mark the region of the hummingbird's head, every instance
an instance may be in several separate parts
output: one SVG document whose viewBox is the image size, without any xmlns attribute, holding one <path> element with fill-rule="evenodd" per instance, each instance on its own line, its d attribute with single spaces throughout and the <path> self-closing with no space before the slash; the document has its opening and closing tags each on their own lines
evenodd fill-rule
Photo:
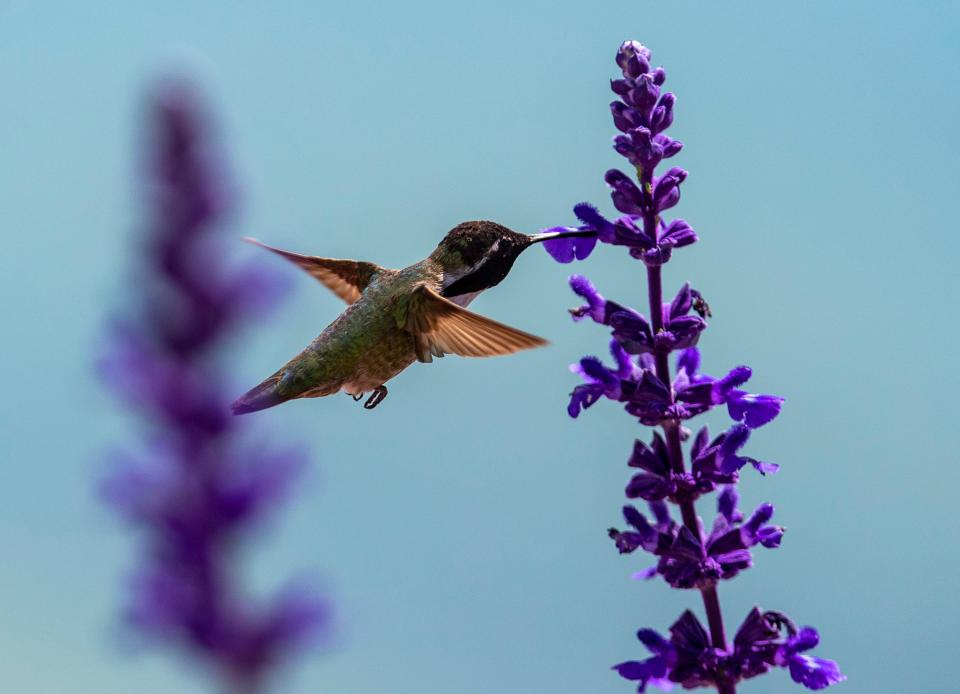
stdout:
<svg viewBox="0 0 960 694">
<path fill-rule="evenodd" d="M 497 285 L 506 277 L 520 253 L 533 244 L 544 240 L 566 236 L 588 235 L 595 232 L 553 232 L 535 235 L 521 234 L 492 221 L 470 221 L 459 224 L 450 230 L 430 256 L 431 260 L 439 264 L 443 271 L 443 283 L 442 296 L 453 297 L 473 294 Z"/>
</svg>

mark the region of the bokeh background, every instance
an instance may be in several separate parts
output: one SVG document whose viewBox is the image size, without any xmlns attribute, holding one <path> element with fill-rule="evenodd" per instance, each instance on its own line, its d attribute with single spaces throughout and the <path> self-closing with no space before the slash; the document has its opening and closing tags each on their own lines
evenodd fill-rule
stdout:
<svg viewBox="0 0 960 694">
<path fill-rule="evenodd" d="M 847 693 L 947 692 L 955 685 L 958 457 L 955 436 L 958 239 L 955 226 L 960 6 L 953 2 L 665 3 L 462 2 L 262 3 L 53 3 L 0 0 L 0 194 L 3 387 L 0 414 L 0 690 L 43 694 L 207 692 L 202 679 L 164 653 L 131 647 L 114 621 L 136 545 L 92 493 L 103 449 L 134 434 L 91 372 L 106 313 L 123 305 L 138 214 L 136 154 L 145 89 L 159 74 L 187 73 L 207 91 L 245 199 L 232 231 L 305 252 L 403 266 L 425 256 L 449 227 L 464 219 L 491 218 L 523 231 L 571 222 L 570 205 L 587 198 L 611 211 L 601 175 L 620 158 L 609 148 L 608 80 L 619 41 L 634 37 L 651 46 L 680 102 L 673 134 L 687 145 L 676 162 L 691 171 L 678 212 L 700 232 L 702 243 L 676 254 L 666 273 L 669 288 L 691 278 L 714 307 L 712 325 L 701 342 L 708 372 L 747 362 L 755 369 L 753 388 L 788 396 L 783 415 L 751 440 L 751 453 L 783 464 L 774 478 L 745 475 L 746 503 L 771 500 L 789 532 L 780 551 L 758 551 L 756 567 L 719 591 L 732 628 L 755 601 L 818 627 L 824 637 L 818 654 L 841 661 Z M 277 691 L 424 694 L 628 692 L 631 687 L 606 668 L 643 652 L 633 635 L 637 626 L 665 627 L 698 596 L 628 579 L 646 559 L 617 556 L 604 530 L 618 520 L 634 423 L 607 401 L 573 422 L 565 414 L 569 361 L 606 348 L 599 326 L 570 323 L 566 268 L 531 250 L 502 285 L 473 304 L 477 311 L 551 338 L 550 348 L 492 360 L 447 359 L 402 373 L 381 408 L 369 413 L 345 397 L 297 402 L 257 416 L 265 431 L 309 445 L 313 464 L 292 505 L 248 550 L 251 583 L 266 588 L 300 567 L 317 576 L 338 607 L 337 638 L 288 673 Z M 337 298 L 298 274 L 294 298 L 233 346 L 238 393 L 300 349 L 341 309 Z M 579 267 L 610 297 L 645 305 L 641 267 L 616 249 L 603 248 Z M 750 694 L 788 691 L 794 685 L 782 671 L 740 686 Z M 278 259 L 238 243 L 238 254 L 289 271 Z"/>
</svg>

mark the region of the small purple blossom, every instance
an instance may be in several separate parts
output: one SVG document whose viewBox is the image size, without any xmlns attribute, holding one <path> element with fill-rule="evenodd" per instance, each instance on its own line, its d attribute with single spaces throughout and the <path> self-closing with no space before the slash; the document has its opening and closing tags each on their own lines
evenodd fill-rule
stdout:
<svg viewBox="0 0 960 694">
<path fill-rule="evenodd" d="M 229 412 L 229 398 L 222 367 L 224 340 L 279 296 L 276 281 L 257 270 L 234 267 L 226 262 L 225 240 L 214 233 L 234 204 L 195 90 L 172 82 L 156 90 L 151 104 L 152 134 L 147 160 L 149 215 L 142 246 L 144 257 L 133 292 L 136 308 L 114 324 L 100 369 L 109 385 L 142 419 L 146 432 L 141 452 L 118 454 L 101 490 L 106 500 L 137 530 L 144 543 L 126 611 L 127 623 L 142 633 L 193 655 L 223 679 L 227 691 L 260 692 L 271 672 L 328 622 L 328 606 L 311 592 L 293 584 L 265 602 L 253 601 L 241 588 L 233 559 L 238 545 L 263 518 L 278 509 L 303 465 L 303 457 L 295 450 L 260 445 Z"/>
<path fill-rule="evenodd" d="M 819 633 L 811 627 L 804 627 L 790 637 L 778 650 L 776 656 L 776 665 L 788 667 L 792 679 L 810 689 L 815 690 L 823 689 L 832 684 L 840 682 L 847 678 L 840 673 L 837 662 L 806 655 L 802 653 L 817 646 L 819 642 Z"/>
<path fill-rule="evenodd" d="M 818 644 L 818 633 L 810 628 L 798 629 L 781 613 L 752 610 L 728 643 L 716 586 L 753 565 L 753 547 L 779 548 L 785 529 L 772 523 L 773 505 L 762 503 L 746 519 L 739 509 L 740 471 L 749 466 L 764 476 L 777 471 L 780 466 L 743 454 L 753 430 L 772 422 L 780 413 L 784 398 L 743 390 L 753 371 L 741 364 L 718 378 L 701 372 L 698 345 L 712 312 L 700 293 L 684 282 L 671 301 L 664 301 L 663 268 L 677 250 L 699 241 L 688 222 L 663 216 L 679 203 L 687 171 L 675 166 L 658 176 L 656 166 L 680 152 L 682 144 L 664 133 L 673 123 L 676 97 L 663 89 L 666 71 L 651 66 L 651 52 L 635 40 L 621 44 L 616 60 L 623 76 L 610 82 L 617 99 L 609 107 L 616 129 L 613 148 L 633 165 L 636 181 L 618 168 L 607 171 L 604 178 L 619 216 L 610 219 L 586 201 L 572 209 L 580 224 L 576 230 L 597 232 L 590 242 L 572 241 L 547 249 L 560 263 L 586 259 L 596 242 L 628 248 L 631 256 L 645 263 L 649 310 L 644 313 L 604 297 L 585 276 L 571 276 L 570 288 L 587 303 L 570 310 L 574 320 L 589 319 L 610 329 L 610 350 L 616 366 L 608 366 L 596 357 L 584 357 L 570 369 L 584 381 L 571 392 L 567 413 L 574 418 L 603 399 L 616 401 L 643 425 L 658 428 L 649 444 L 637 439 L 627 463 L 633 474 L 624 489 L 627 498 L 646 500 L 652 519 L 630 504 L 622 507 L 627 529 L 607 531 L 621 555 L 641 550 L 656 557 L 656 565 L 633 574 L 635 578 L 661 577 L 674 588 L 700 591 L 709 628 L 705 628 L 689 609 L 671 626 L 669 640 L 646 628 L 637 635 L 652 655 L 644 660 L 620 662 L 612 668 L 643 692 L 649 687 L 716 688 L 719 694 L 735 694 L 737 683 L 780 667 L 788 669 L 793 680 L 813 690 L 844 680 L 835 662 L 804 654 Z M 692 437 L 686 422 L 723 405 L 733 423 L 712 440 L 705 425 Z M 695 501 L 716 491 L 717 514 L 708 533 L 696 511 Z M 676 373 L 671 377 L 670 354 L 676 353 Z M 678 510 L 676 521 L 668 503 Z"/>
</svg>

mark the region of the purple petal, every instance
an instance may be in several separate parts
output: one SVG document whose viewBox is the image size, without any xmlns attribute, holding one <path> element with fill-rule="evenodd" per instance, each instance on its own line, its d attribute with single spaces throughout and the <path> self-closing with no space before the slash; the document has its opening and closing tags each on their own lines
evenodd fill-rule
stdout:
<svg viewBox="0 0 960 694">
<path fill-rule="evenodd" d="M 698 239 L 697 235 L 687 222 L 681 219 L 675 219 L 668 224 L 660 235 L 660 242 L 675 248 L 681 248 L 695 243 Z"/>
<path fill-rule="evenodd" d="M 573 210 L 575 215 L 580 221 L 596 230 L 600 240 L 608 243 L 614 240 L 616 235 L 614 224 L 601 215 L 597 209 L 588 203 L 584 202 L 574 206 Z"/>
<path fill-rule="evenodd" d="M 624 350 L 631 354 L 637 354 L 652 351 L 654 342 L 652 328 L 646 318 L 641 314 L 629 309 L 624 309 L 610 315 L 609 324 L 614 328 L 613 334 Z"/>
<path fill-rule="evenodd" d="M 671 642 L 676 648 L 697 653 L 710 647 L 709 638 L 706 631 L 692 612 L 687 609 L 681 616 L 670 628 L 671 636 Z"/>
<path fill-rule="evenodd" d="M 662 149 L 664 159 L 673 157 L 682 150 L 684 144 L 680 141 L 672 138 L 661 133 L 656 135 L 655 141 Z"/>
<path fill-rule="evenodd" d="M 743 529 L 751 535 L 755 535 L 757 531 L 771 519 L 774 513 L 774 509 L 773 504 L 765 503 L 758 506 L 751 516 L 744 524 Z"/>
<path fill-rule="evenodd" d="M 646 680 L 650 678 L 649 669 L 646 663 L 637 661 L 628 661 L 612 666 L 622 678 L 634 681 L 641 680 Z"/>
<path fill-rule="evenodd" d="M 669 462 L 640 440 L 636 440 L 634 446 L 630 459 L 628 461 L 628 466 L 643 469 L 656 475 L 665 476 L 669 471 Z"/>
<path fill-rule="evenodd" d="M 670 319 L 678 318 L 688 313 L 692 306 L 692 297 L 689 283 L 685 283 L 681 288 L 671 303 L 668 314 Z"/>
<path fill-rule="evenodd" d="M 770 395 L 746 393 L 735 389 L 730 394 L 727 402 L 729 415 L 732 419 L 743 422 L 752 429 L 760 427 L 773 420 L 780 412 L 784 398 Z"/>
<path fill-rule="evenodd" d="M 797 633 L 790 637 L 784 646 L 784 650 L 787 654 L 791 655 L 813 649 L 819 644 L 819 634 L 817 630 L 812 627 L 807 626 L 800 629 Z"/>
<path fill-rule="evenodd" d="M 652 129 L 658 133 L 669 128 L 673 120 L 673 111 L 676 99 L 673 93 L 668 92 L 661 96 L 651 122 Z"/>
<path fill-rule="evenodd" d="M 742 514 L 738 511 L 739 495 L 734 485 L 728 485 L 723 487 L 717 498 L 718 513 L 731 523 L 739 522 L 743 518 Z"/>
<path fill-rule="evenodd" d="M 569 279 L 569 284 L 572 290 L 587 301 L 587 306 L 571 310 L 574 320 L 578 320 L 589 314 L 595 322 L 604 323 L 606 318 L 606 302 L 603 297 L 586 277 L 579 275 L 572 275 Z"/>
<path fill-rule="evenodd" d="M 657 527 L 662 530 L 670 527 L 673 525 L 673 521 L 671 517 L 669 507 L 663 501 L 657 502 L 652 501 L 647 504 L 656 520 Z"/>
<path fill-rule="evenodd" d="M 589 256 L 596 245 L 597 236 L 577 237 L 568 236 L 550 239 L 542 242 L 545 249 L 550 256 L 559 263 L 567 264 L 575 260 L 582 260 Z M 587 230 L 583 227 L 554 227 L 544 230 L 544 233 L 549 232 L 580 231 Z"/>
<path fill-rule="evenodd" d="M 742 424 L 734 424 L 725 432 L 723 440 L 720 446 L 720 453 L 723 458 L 732 456 L 743 447 L 750 437 L 750 428 Z"/>
<path fill-rule="evenodd" d="M 752 465 L 761 475 L 772 474 L 778 472 L 780 468 L 779 464 L 762 461 L 748 457 L 744 457 L 743 460 Z"/>
<path fill-rule="evenodd" d="M 604 387 L 600 384 L 583 384 L 575 387 L 571 393 L 567 411 L 571 418 L 577 418 L 581 411 L 586 410 L 598 401 L 604 395 Z"/>
<path fill-rule="evenodd" d="M 634 362 L 630 354 L 625 351 L 617 340 L 613 338 L 610 342 L 609 346 L 611 354 L 617 364 L 617 375 L 621 378 L 633 378 L 638 376 L 640 369 Z"/>
<path fill-rule="evenodd" d="M 613 79 L 611 82 L 611 90 L 619 96 L 623 96 L 627 94 L 632 87 L 631 81 L 624 79 Z"/>
<path fill-rule="evenodd" d="M 654 654 L 660 655 L 672 652 L 672 646 L 668 640 L 654 630 L 650 629 L 640 629 L 637 633 L 637 638 Z"/>
<path fill-rule="evenodd" d="M 718 394 L 722 398 L 726 398 L 731 391 L 748 381 L 752 374 L 752 370 L 746 366 L 742 365 L 736 367 L 730 371 L 724 376 L 716 381 Z M 719 403 L 724 400 L 718 400 Z"/>
<path fill-rule="evenodd" d="M 818 690 L 823 689 L 833 684 L 846 680 L 846 678 L 839 670 L 838 664 L 834 661 L 803 655 L 794 655 L 789 662 L 789 669 L 791 677 L 795 682 L 799 683 L 812 690 Z"/>
<path fill-rule="evenodd" d="M 677 360 L 677 370 L 685 372 L 690 378 L 699 371 L 700 363 L 700 352 L 695 348 L 689 348 L 681 352 Z"/>
<path fill-rule="evenodd" d="M 627 523 L 633 527 L 644 537 L 645 541 L 652 541 L 656 539 L 657 531 L 650 525 L 645 516 L 632 506 L 628 505 L 623 507 L 623 516 Z"/>
<path fill-rule="evenodd" d="M 661 500 L 672 494 L 673 489 L 667 480 L 662 477 L 653 474 L 645 473 L 641 473 L 632 477 L 625 489 L 625 495 L 631 499 L 641 498 L 648 501 Z"/>
<path fill-rule="evenodd" d="M 707 446 L 709 439 L 709 429 L 705 424 L 698 432 L 691 445 L 690 457 L 693 461 L 700 457 Z"/>
<path fill-rule="evenodd" d="M 631 579 L 636 580 L 649 580 L 655 577 L 658 573 L 658 569 L 656 565 L 631 574 Z"/>
<path fill-rule="evenodd" d="M 778 638 L 780 632 L 772 627 L 759 608 L 753 607 L 738 629 L 734 638 L 734 645 L 740 648 L 749 649 L 759 642 L 768 642 Z"/>
<path fill-rule="evenodd" d="M 617 209 L 624 214 L 638 215 L 642 214 L 645 201 L 645 196 L 633 181 L 625 174 L 617 169 L 611 169 L 605 173 L 605 179 L 608 185 L 612 189 L 611 197 Z"/>
<path fill-rule="evenodd" d="M 781 544 L 784 533 L 784 529 L 778 526 L 767 526 L 759 530 L 757 534 L 757 542 L 766 548 L 778 548 Z"/>
</svg>

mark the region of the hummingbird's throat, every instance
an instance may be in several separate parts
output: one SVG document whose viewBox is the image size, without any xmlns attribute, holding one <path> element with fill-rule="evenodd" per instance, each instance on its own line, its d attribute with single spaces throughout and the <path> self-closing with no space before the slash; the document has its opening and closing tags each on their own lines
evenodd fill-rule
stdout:
<svg viewBox="0 0 960 694">
<path fill-rule="evenodd" d="M 486 253 L 475 262 L 471 264 L 464 264 L 460 255 L 454 268 L 444 268 L 442 286 L 444 290 L 467 276 L 473 275 L 478 272 L 481 268 L 495 257 L 499 248 L 500 242 L 498 239 L 491 246 Z"/>
</svg>

